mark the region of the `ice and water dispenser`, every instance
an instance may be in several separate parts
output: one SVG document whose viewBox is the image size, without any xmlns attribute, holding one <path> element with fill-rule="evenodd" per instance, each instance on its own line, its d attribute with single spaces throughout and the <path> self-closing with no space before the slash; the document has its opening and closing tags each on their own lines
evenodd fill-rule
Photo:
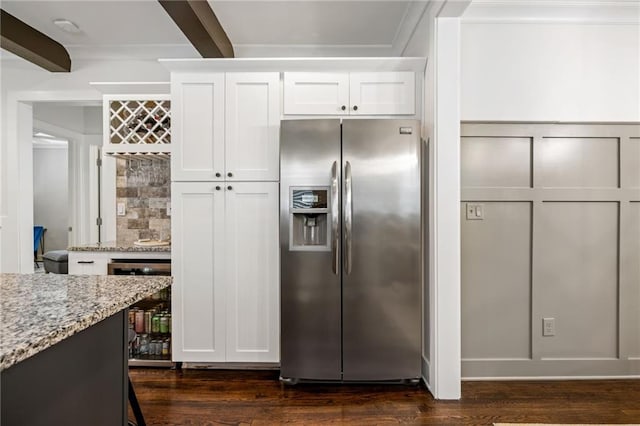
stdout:
<svg viewBox="0 0 640 426">
<path fill-rule="evenodd" d="M 291 187 L 290 190 L 289 222 L 290 226 L 290 250 L 295 251 L 330 251 L 330 244 L 329 191 L 329 187 Z"/>
</svg>

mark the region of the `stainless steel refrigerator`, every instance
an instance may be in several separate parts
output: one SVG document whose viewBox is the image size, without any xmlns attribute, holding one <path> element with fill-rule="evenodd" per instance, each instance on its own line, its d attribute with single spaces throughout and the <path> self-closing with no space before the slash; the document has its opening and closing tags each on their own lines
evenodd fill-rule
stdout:
<svg viewBox="0 0 640 426">
<path fill-rule="evenodd" d="M 421 375 L 421 265 L 420 124 L 414 120 L 355 119 L 351 120 L 315 119 L 311 120 L 282 120 L 281 125 L 281 183 L 280 206 L 281 288 L 281 380 L 293 383 L 301 380 L 324 381 L 382 381 L 415 380 Z"/>
</svg>

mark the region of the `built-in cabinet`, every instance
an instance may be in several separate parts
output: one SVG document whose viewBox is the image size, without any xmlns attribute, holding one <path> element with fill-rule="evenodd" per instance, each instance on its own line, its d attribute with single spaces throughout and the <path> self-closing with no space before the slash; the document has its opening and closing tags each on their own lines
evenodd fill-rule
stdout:
<svg viewBox="0 0 640 426">
<path fill-rule="evenodd" d="M 283 104 L 285 115 L 416 115 L 415 72 L 284 72 L 282 88 L 281 72 L 222 72 L 231 68 L 229 61 L 211 62 L 194 61 L 191 65 L 179 60 L 171 75 L 172 129 L 172 262 L 173 361 L 193 362 L 279 363 L 279 132 Z M 271 71 L 275 64 L 265 64 Z M 296 67 L 295 62 L 283 67 Z"/>
<path fill-rule="evenodd" d="M 410 115 L 416 114 L 415 73 L 411 71 L 405 72 L 356 72 L 346 73 L 284 72 L 284 114 L 289 115 Z"/>
<path fill-rule="evenodd" d="M 200 362 L 279 362 L 279 307 L 278 210 L 280 91 L 280 74 L 276 72 L 232 73 L 172 73 L 173 126 L 172 191 L 173 309 L 174 325 L 173 357 L 175 361 Z"/>
<path fill-rule="evenodd" d="M 178 181 L 202 181 L 217 180 L 240 181 L 277 181 L 279 173 L 279 126 L 280 116 L 279 73 L 183 73 L 172 75 L 172 93 L 174 122 L 172 126 L 174 151 L 172 155 L 172 179 Z"/>
<path fill-rule="evenodd" d="M 197 362 L 279 362 L 279 292 L 278 231 L 278 182 L 173 182 L 172 187 L 173 206 L 172 241 L 174 254 L 173 259 L 173 316 L 180 325 L 174 327 L 174 342 L 173 355 L 175 360 Z"/>
</svg>

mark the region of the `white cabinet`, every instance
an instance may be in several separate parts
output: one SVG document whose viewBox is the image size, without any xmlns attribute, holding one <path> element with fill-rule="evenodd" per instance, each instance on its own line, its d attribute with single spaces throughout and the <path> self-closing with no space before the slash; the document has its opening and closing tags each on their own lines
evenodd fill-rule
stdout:
<svg viewBox="0 0 640 426">
<path fill-rule="evenodd" d="M 172 183 L 172 273 L 174 280 L 172 287 L 172 305 L 173 359 L 178 361 L 213 362 L 225 360 L 225 309 L 224 256 L 224 194 L 221 183 L 205 182 L 189 183 Z"/>
<path fill-rule="evenodd" d="M 177 74 L 173 73 L 171 80 L 172 116 L 172 180 L 210 180 L 222 177 L 224 170 L 224 84 L 225 78 L 224 73 L 207 73 Z"/>
<path fill-rule="evenodd" d="M 279 122 L 280 116 L 279 73 L 171 73 L 172 121 L 172 181 L 199 181 L 222 180 L 243 181 L 252 180 L 277 181 L 279 173 Z"/>
<path fill-rule="evenodd" d="M 245 181 L 277 181 L 279 177 L 279 124 L 280 120 L 279 79 L 279 73 L 227 73 L 226 78 L 226 92 L 225 113 L 226 117 L 225 148 L 225 166 L 226 180 Z"/>
<path fill-rule="evenodd" d="M 414 115 L 416 111 L 415 72 L 367 72 L 333 73 L 284 72 L 284 114 L 291 115 Z"/>
<path fill-rule="evenodd" d="M 174 278 L 172 304 L 174 337 L 173 346 L 174 361 L 209 362 L 279 362 L 279 293 L 278 182 L 174 182 L 172 186 L 172 236 L 173 262 L 172 269 Z"/>
<path fill-rule="evenodd" d="M 68 258 L 68 275 L 107 275 L 108 264 L 110 260 L 109 252 L 69 251 Z"/>
<path fill-rule="evenodd" d="M 415 72 L 359 72 L 350 74 L 350 93 L 351 115 L 415 115 Z"/>
<path fill-rule="evenodd" d="M 284 72 L 284 114 L 333 115 L 341 115 L 348 114 L 349 105 L 349 73 L 323 73 L 301 72 Z"/>
</svg>

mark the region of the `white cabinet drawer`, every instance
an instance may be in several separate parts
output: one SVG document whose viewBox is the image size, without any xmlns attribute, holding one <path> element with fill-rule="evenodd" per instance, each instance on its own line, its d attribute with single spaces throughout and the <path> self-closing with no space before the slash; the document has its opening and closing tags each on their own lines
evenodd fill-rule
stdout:
<svg viewBox="0 0 640 426">
<path fill-rule="evenodd" d="M 107 275 L 107 267 L 109 260 L 109 253 L 107 252 L 102 253 L 92 252 L 70 251 L 68 259 L 68 273 L 71 275 Z"/>
</svg>

